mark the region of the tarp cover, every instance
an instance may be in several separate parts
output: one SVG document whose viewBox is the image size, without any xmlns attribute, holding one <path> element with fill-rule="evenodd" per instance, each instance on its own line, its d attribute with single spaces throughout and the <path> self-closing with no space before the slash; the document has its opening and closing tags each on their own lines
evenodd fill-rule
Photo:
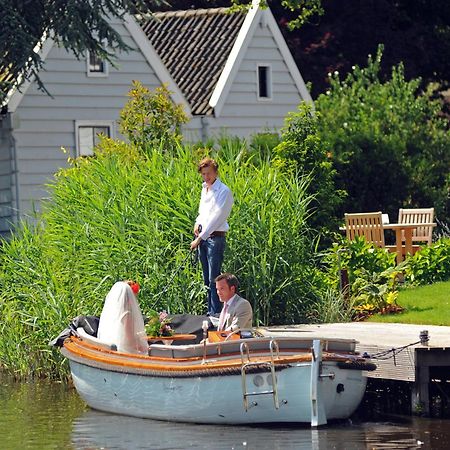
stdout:
<svg viewBox="0 0 450 450">
<path fill-rule="evenodd" d="M 171 320 L 170 325 L 174 330 L 178 334 L 195 334 L 196 338 L 195 343 L 199 343 L 203 337 L 203 331 L 202 329 L 203 321 L 208 321 L 208 329 L 212 330 L 215 329 L 210 320 L 208 316 L 204 315 L 179 314 L 177 315 L 170 315 Z M 181 344 L 186 344 L 186 341 L 174 341 L 172 345 Z M 190 342 L 194 344 L 194 341 Z"/>
<path fill-rule="evenodd" d="M 99 317 L 95 316 L 87 316 L 81 315 L 74 318 L 67 328 L 62 331 L 56 338 L 49 342 L 50 346 L 62 347 L 64 343 L 65 339 L 69 338 L 72 335 L 77 335 L 76 329 L 82 327 L 88 335 L 96 337 L 98 329 L 99 321 Z"/>
<path fill-rule="evenodd" d="M 103 309 L 100 318 L 97 336 L 101 341 L 108 343 L 115 344 L 119 352 L 140 353 L 147 354 L 148 350 L 148 346 L 143 317 L 135 295 L 128 283 L 121 281 L 115 283 L 106 297 Z"/>
</svg>

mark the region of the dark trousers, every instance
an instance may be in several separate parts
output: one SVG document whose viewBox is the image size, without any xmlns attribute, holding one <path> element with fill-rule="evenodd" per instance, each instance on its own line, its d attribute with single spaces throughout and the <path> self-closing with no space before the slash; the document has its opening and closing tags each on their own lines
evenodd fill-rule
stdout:
<svg viewBox="0 0 450 450">
<path fill-rule="evenodd" d="M 199 248 L 199 258 L 201 262 L 204 282 L 208 289 L 207 301 L 209 314 L 219 314 L 222 308 L 222 304 L 217 295 L 215 279 L 221 272 L 221 266 L 223 261 L 226 242 L 225 236 L 217 236 L 215 237 L 211 237 L 204 241 L 201 241 Z"/>
</svg>

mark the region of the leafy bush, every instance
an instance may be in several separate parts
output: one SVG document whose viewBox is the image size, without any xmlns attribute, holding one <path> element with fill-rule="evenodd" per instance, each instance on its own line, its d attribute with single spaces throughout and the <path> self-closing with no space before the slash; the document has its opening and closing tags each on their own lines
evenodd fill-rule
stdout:
<svg viewBox="0 0 450 450">
<path fill-rule="evenodd" d="M 328 252 L 324 252 L 323 260 L 326 265 L 329 276 L 329 285 L 338 286 L 338 273 L 341 268 L 347 270 L 350 284 L 365 273 L 380 273 L 394 267 L 396 254 L 389 252 L 385 249 L 375 246 L 371 243 L 367 242 L 364 237 L 356 236 L 354 240 L 349 241 L 345 239 L 341 238 L 339 242 L 334 243 Z"/>
<path fill-rule="evenodd" d="M 342 81 L 337 72 L 330 77 L 330 90 L 319 97 L 315 105 L 319 113 L 319 135 L 329 147 L 337 172 L 336 185 L 348 193 L 341 212 L 381 210 L 396 218 L 399 207 L 417 207 L 434 206 L 438 217 L 445 222 L 450 222 L 450 199 L 448 195 L 450 184 L 450 134 L 447 121 L 440 116 L 441 106 L 438 100 L 433 100 L 431 90 L 419 93 L 420 79 L 406 81 L 402 64 L 392 68 L 392 78 L 384 82 L 379 77 L 383 46 L 379 47 L 376 57 L 369 57 L 367 68 L 357 67 Z"/>
<path fill-rule="evenodd" d="M 416 285 L 430 284 L 440 281 L 446 281 L 450 279 L 450 238 L 443 238 L 430 245 L 426 246 L 421 249 L 412 256 L 408 258 L 405 269 L 406 279 Z"/>
<path fill-rule="evenodd" d="M 181 125 L 187 122 L 188 118 L 184 112 L 182 106 L 174 104 L 170 97 L 170 93 L 165 85 L 157 88 L 152 92 L 138 81 L 133 81 L 133 87 L 128 95 L 130 99 L 121 112 L 120 117 L 120 132 L 130 140 L 136 147 L 148 152 L 154 147 L 165 149 L 167 151 L 174 151 L 182 141 L 182 136 L 180 130 Z"/>
<path fill-rule="evenodd" d="M 394 308 L 397 295 L 397 279 L 402 267 L 395 267 L 395 253 L 391 253 L 368 242 L 362 237 L 357 236 L 355 240 L 349 241 L 342 239 L 340 243 L 335 243 L 329 251 L 324 253 L 323 259 L 326 269 L 324 273 L 326 284 L 337 292 L 346 286 L 341 286 L 340 271 L 345 270 L 348 276 L 348 290 L 342 294 L 347 299 L 344 317 L 350 315 L 354 318 L 360 318 L 370 314 Z M 339 312 L 338 317 L 343 314 Z"/>
<path fill-rule="evenodd" d="M 318 132 L 319 114 L 313 112 L 311 105 L 302 103 L 299 107 L 297 112 L 288 114 L 282 133 L 282 142 L 273 150 L 276 157 L 275 162 L 284 172 L 292 174 L 298 173 L 302 177 L 308 176 L 310 181 L 307 191 L 312 197 L 311 208 L 314 213 L 309 222 L 312 227 L 324 233 L 328 230 L 336 229 L 338 225 L 335 212 L 342 201 L 344 193 L 335 189 L 334 178 L 335 172 L 327 150 Z"/>
</svg>

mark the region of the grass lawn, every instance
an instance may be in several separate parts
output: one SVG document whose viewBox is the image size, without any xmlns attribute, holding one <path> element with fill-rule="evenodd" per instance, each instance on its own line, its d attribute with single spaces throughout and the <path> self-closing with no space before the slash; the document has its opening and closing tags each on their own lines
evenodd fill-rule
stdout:
<svg viewBox="0 0 450 450">
<path fill-rule="evenodd" d="M 440 282 L 430 285 L 407 289 L 400 291 L 396 302 L 406 310 L 402 313 L 389 315 L 374 315 L 368 320 L 374 322 L 389 322 L 416 324 L 441 325 L 450 326 L 450 281 L 445 282 Z"/>
</svg>

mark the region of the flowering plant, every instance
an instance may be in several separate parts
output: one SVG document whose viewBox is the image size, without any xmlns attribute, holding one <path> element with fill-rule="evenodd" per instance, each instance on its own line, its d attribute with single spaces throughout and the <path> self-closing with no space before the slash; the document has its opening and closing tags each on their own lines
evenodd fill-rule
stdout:
<svg viewBox="0 0 450 450">
<path fill-rule="evenodd" d="M 168 316 L 167 312 L 163 311 L 159 313 L 151 309 L 148 315 L 148 321 L 145 326 L 146 331 L 147 335 L 157 337 L 166 337 L 174 335 L 174 330 L 170 326 L 171 319 Z"/>
</svg>

